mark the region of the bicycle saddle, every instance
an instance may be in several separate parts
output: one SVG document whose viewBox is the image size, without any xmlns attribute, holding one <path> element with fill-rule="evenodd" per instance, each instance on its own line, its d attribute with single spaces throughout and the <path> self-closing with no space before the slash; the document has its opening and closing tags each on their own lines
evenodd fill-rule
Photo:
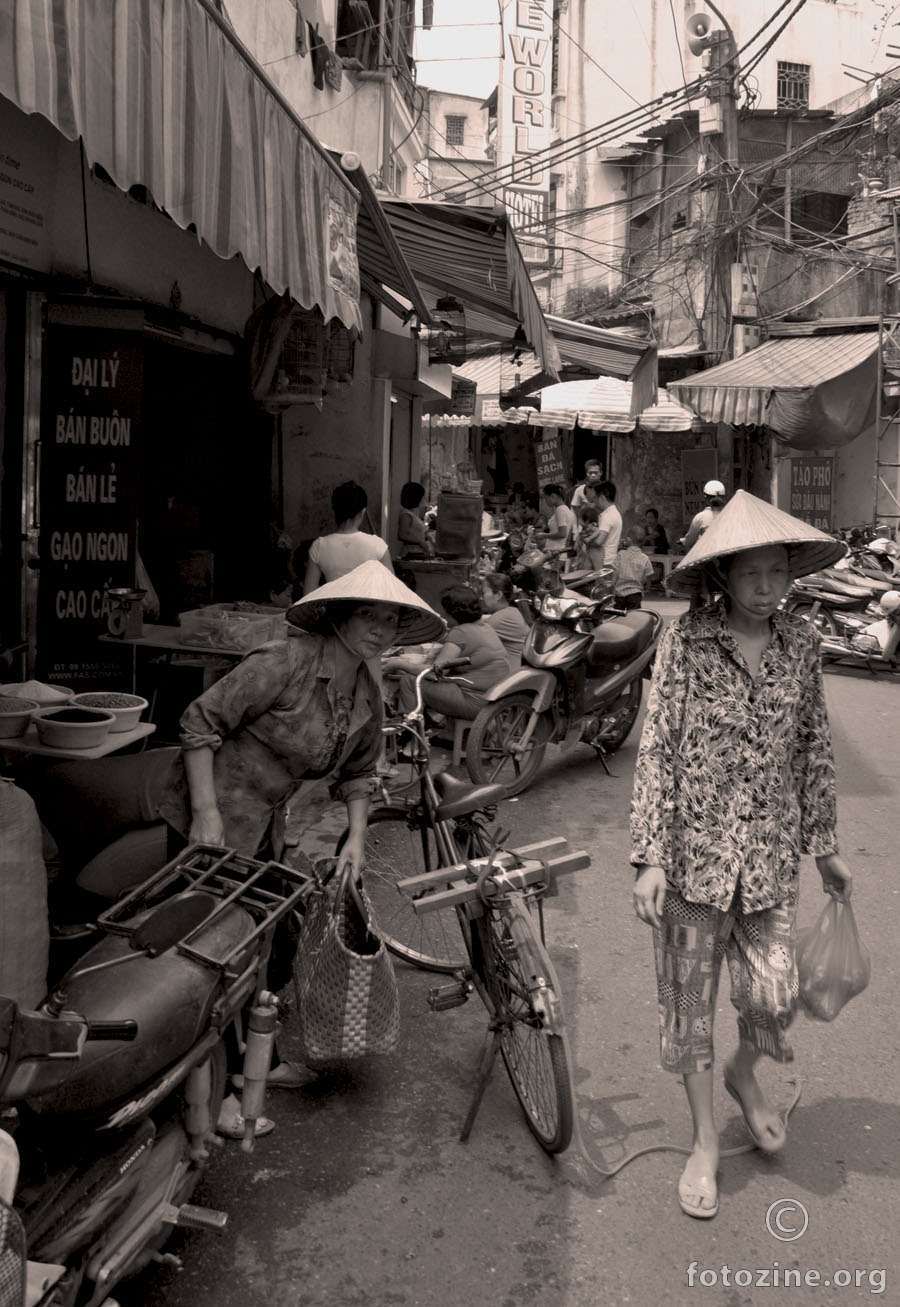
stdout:
<svg viewBox="0 0 900 1307">
<path fill-rule="evenodd" d="M 446 772 L 442 772 L 434 777 L 435 786 L 440 802 L 435 814 L 437 820 L 456 818 L 498 803 L 505 795 L 505 786 L 496 784 L 490 785 L 474 786 L 458 779 Z"/>
</svg>

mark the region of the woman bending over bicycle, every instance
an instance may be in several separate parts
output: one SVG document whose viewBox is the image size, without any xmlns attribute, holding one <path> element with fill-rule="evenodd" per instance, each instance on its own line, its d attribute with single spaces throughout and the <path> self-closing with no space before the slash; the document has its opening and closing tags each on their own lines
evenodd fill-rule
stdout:
<svg viewBox="0 0 900 1307">
<path fill-rule="evenodd" d="M 378 561 L 370 560 L 294 604 L 287 616 L 298 632 L 253 649 L 235 668 L 188 706 L 181 720 L 182 753 L 160 804 L 160 814 L 172 829 L 174 846 L 190 841 L 226 846 L 248 857 L 282 857 L 285 809 L 303 780 L 330 776 L 333 797 L 346 802 L 351 832 L 342 851 L 338 873 L 349 860 L 357 877 L 362 873 L 369 804 L 382 737 L 382 699 L 367 663 L 393 645 L 436 639 L 446 627 L 442 619 Z M 276 990 L 288 981 L 294 950 L 282 939 L 268 982 Z M 270 1080 L 286 1088 L 302 1082 L 299 1070 L 283 1063 L 275 1066 Z M 222 1123 L 219 1132 L 242 1137 L 243 1122 Z"/>
<path fill-rule="evenodd" d="M 459 584 L 450 587 L 441 594 L 441 603 L 450 620 L 450 627 L 431 664 L 437 668 L 460 658 L 468 658 L 469 664 L 464 671 L 466 686 L 448 681 L 425 681 L 422 686 L 424 704 L 433 712 L 473 721 L 484 703 L 483 693 L 516 669 L 516 665 L 495 631 L 483 619 L 483 612 L 479 596 L 471 587 Z M 398 674 L 398 701 L 402 712 L 410 712 L 416 704 L 415 677 L 422 669 L 422 663 L 401 656 L 384 659 L 384 671 L 388 676 Z"/>
</svg>

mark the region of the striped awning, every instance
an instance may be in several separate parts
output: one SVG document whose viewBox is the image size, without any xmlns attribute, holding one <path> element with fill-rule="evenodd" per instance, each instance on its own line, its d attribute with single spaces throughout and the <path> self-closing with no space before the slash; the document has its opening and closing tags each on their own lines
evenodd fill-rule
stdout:
<svg viewBox="0 0 900 1307">
<path fill-rule="evenodd" d="M 559 376 L 560 353 L 543 313 L 507 215 L 501 210 L 424 201 L 386 200 L 382 202 L 403 254 L 432 308 L 438 299 L 451 295 L 460 301 L 466 312 L 466 336 L 477 341 L 512 343 L 520 326 L 544 369 L 553 377 Z"/>
<path fill-rule="evenodd" d="M 286 291 L 297 304 L 362 330 L 356 239 L 358 198 L 339 168 L 259 67 L 209 0 L 18 0 L 0 6 L 0 93 L 27 114 L 40 113 L 70 140 L 82 139 L 88 163 L 101 165 L 123 192 L 140 183 L 179 228 L 195 227 L 199 237 L 223 260 L 238 254 L 280 294 Z"/>
<path fill-rule="evenodd" d="M 636 418 L 631 415 L 632 397 L 632 383 L 612 377 L 601 377 L 596 379 L 568 382 L 546 387 L 540 390 L 541 410 L 530 417 L 530 425 L 571 429 L 577 424 L 584 428 L 622 433 L 632 432 L 638 424 L 648 430 L 676 432 L 690 430 L 694 420 L 693 414 L 670 398 L 664 388 L 658 388 L 657 403 L 643 410 Z"/>
<path fill-rule="evenodd" d="M 559 347 L 561 357 L 565 363 L 575 364 L 589 369 L 597 375 L 608 375 L 630 380 L 637 386 L 638 393 L 631 398 L 639 404 L 639 410 L 655 402 L 658 376 L 657 346 L 655 342 L 620 331 L 606 329 L 548 314 L 547 319 Z"/>
<path fill-rule="evenodd" d="M 817 336 L 775 338 L 731 361 L 669 385 L 674 396 L 708 422 L 725 422 L 734 425 L 768 426 L 798 447 L 838 446 L 854 438 L 867 424 L 876 385 L 878 333 L 874 331 Z"/>
</svg>

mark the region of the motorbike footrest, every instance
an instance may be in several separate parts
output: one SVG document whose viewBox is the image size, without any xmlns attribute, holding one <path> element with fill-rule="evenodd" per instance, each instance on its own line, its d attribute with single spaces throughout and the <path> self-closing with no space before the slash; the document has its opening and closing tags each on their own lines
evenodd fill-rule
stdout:
<svg viewBox="0 0 900 1307">
<path fill-rule="evenodd" d="M 177 1210 L 176 1225 L 183 1228 L 209 1230 L 220 1232 L 225 1229 L 228 1221 L 227 1213 L 191 1204 L 183 1204 Z"/>
</svg>

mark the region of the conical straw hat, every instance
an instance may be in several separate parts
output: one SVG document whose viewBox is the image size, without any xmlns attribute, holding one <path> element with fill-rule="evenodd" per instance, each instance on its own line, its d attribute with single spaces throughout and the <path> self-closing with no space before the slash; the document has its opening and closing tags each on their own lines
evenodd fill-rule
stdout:
<svg viewBox="0 0 900 1307">
<path fill-rule="evenodd" d="M 396 605 L 399 609 L 399 624 L 395 644 L 410 644 L 439 640 L 446 630 L 446 622 L 432 608 L 378 560 L 368 560 L 336 580 L 318 588 L 292 605 L 286 615 L 289 622 L 302 629 L 324 633 L 330 632 L 329 607 L 334 602 L 370 601 Z"/>
<path fill-rule="evenodd" d="M 676 593 L 691 594 L 695 592 L 704 576 L 718 559 L 746 550 L 776 544 L 787 545 L 789 553 L 789 572 L 791 580 L 831 565 L 847 553 L 844 543 L 807 523 L 742 490 L 738 490 L 671 573 L 666 587 Z"/>
</svg>

